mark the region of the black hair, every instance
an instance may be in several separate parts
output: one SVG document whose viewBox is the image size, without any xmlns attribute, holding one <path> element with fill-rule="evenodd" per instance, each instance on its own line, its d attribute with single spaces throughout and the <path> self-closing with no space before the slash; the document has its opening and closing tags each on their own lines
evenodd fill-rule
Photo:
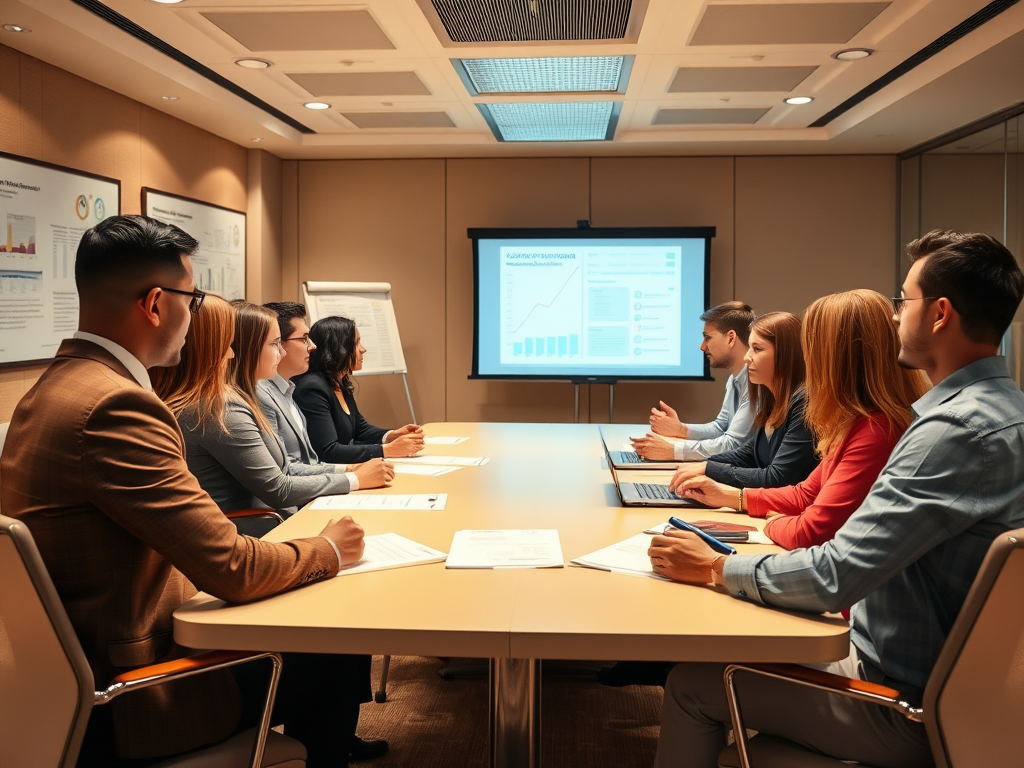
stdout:
<svg viewBox="0 0 1024 768">
<path fill-rule="evenodd" d="M 310 338 L 317 347 L 310 352 L 309 371 L 322 376 L 337 389 L 351 392 L 353 388 L 349 373 L 355 360 L 357 327 L 354 321 L 346 317 L 332 316 L 317 321 L 310 329 Z"/>
<path fill-rule="evenodd" d="M 282 339 L 286 339 L 291 335 L 294 330 L 294 320 L 299 319 L 304 319 L 307 313 L 305 305 L 295 302 L 272 302 L 262 305 L 277 314 Z"/>
<path fill-rule="evenodd" d="M 965 234 L 935 230 L 908 245 L 907 250 L 912 261 L 926 258 L 918 278 L 924 297 L 947 298 L 960 316 L 962 329 L 967 338 L 976 343 L 999 345 L 1024 296 L 1024 275 L 1012 253 L 995 238 L 983 233 Z M 930 253 L 922 243 L 926 241 L 941 245 Z"/>
<path fill-rule="evenodd" d="M 701 321 L 712 326 L 721 333 L 725 334 L 731 330 L 735 332 L 742 343 L 748 346 L 750 327 L 755 318 L 754 312 L 750 306 L 742 302 L 736 301 L 730 301 L 711 308 L 704 312 L 700 317 Z"/>
<path fill-rule="evenodd" d="M 109 217 L 84 233 L 78 248 L 75 265 L 75 278 L 80 297 L 86 298 L 91 291 L 115 281 L 129 285 L 148 279 L 161 280 L 166 276 L 180 279 L 185 273 L 181 257 L 190 256 L 200 247 L 198 241 L 178 227 L 145 216 L 127 215 Z"/>
</svg>

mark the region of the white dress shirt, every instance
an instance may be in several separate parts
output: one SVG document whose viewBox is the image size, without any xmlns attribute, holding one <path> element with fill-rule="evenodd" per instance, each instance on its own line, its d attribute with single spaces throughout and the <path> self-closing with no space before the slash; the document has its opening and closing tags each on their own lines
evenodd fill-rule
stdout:
<svg viewBox="0 0 1024 768">
<path fill-rule="evenodd" d="M 146 367 L 130 352 L 122 346 L 104 337 L 82 331 L 76 331 L 73 335 L 74 339 L 89 341 L 105 349 L 124 365 L 132 376 L 144 389 L 152 391 L 153 387 Z"/>
</svg>

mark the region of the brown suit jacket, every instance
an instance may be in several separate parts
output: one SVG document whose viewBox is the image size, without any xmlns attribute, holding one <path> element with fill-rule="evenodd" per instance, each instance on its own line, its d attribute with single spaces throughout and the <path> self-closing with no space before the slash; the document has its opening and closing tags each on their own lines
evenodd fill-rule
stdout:
<svg viewBox="0 0 1024 768">
<path fill-rule="evenodd" d="M 28 525 L 90 662 L 98 687 L 126 670 L 184 654 L 172 639 L 172 612 L 199 589 L 231 602 L 251 601 L 336 574 L 339 562 L 329 542 L 319 538 L 272 544 L 241 535 L 186 468 L 182 435 L 173 416 L 157 396 L 139 386 L 120 362 L 101 347 L 83 340 L 64 340 L 53 363 L 20 402 L 13 416 L 0 465 L 3 480 L 0 510 Z M 113 714 L 118 754 L 123 757 L 149 757 L 183 751 L 224 737 L 236 726 L 239 715 L 238 694 L 228 675 L 213 673 L 122 697 Z"/>
</svg>

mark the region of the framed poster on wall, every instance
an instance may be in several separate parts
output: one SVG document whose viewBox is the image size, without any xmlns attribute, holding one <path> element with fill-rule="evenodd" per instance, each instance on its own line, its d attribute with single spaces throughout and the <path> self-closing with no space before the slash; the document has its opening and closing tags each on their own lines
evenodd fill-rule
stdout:
<svg viewBox="0 0 1024 768">
<path fill-rule="evenodd" d="M 198 290 L 216 294 L 228 300 L 245 299 L 246 265 L 246 213 L 208 203 L 147 188 L 142 188 L 142 209 L 145 215 L 179 227 L 200 242 L 199 250 L 192 257 L 193 273 Z"/>
<path fill-rule="evenodd" d="M 82 234 L 99 222 L 120 212 L 120 181 L 0 152 L 0 365 L 42 362 L 53 358 L 62 339 L 70 337 L 78 327 L 78 295 L 74 278 L 75 257 Z"/>
</svg>

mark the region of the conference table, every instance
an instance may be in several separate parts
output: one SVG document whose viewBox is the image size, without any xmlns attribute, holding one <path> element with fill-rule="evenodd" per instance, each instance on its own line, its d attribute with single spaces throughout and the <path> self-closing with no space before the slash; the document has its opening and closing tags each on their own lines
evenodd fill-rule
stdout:
<svg viewBox="0 0 1024 768">
<path fill-rule="evenodd" d="M 597 424 L 434 423 L 423 426 L 426 436 L 462 436 L 470 439 L 457 445 L 426 445 L 426 455 L 489 457 L 491 461 L 437 477 L 401 474 L 389 488 L 357 493 L 447 493 L 444 511 L 364 510 L 354 515 L 368 535 L 392 532 L 447 553 L 455 531 L 466 529 L 557 529 L 567 567 L 552 569 L 453 570 L 439 563 L 334 578 L 250 604 L 231 605 L 201 593 L 174 612 L 176 642 L 187 647 L 238 650 L 490 658 L 491 765 L 500 768 L 536 767 L 540 758 L 540 664 L 542 659 L 783 662 L 824 663 L 846 658 L 849 626 L 841 617 L 812 615 L 768 608 L 731 597 L 722 588 L 688 586 L 653 578 L 568 566 L 572 559 L 633 536 L 675 514 L 686 520 L 713 519 L 761 526 L 763 522 L 723 511 L 620 506 Z M 331 519 L 347 513 L 305 508 L 268 534 L 267 540 L 280 541 L 318 534 Z M 645 427 L 601 425 L 612 449 Z M 666 470 L 623 470 L 627 480 L 667 482 Z M 739 553 L 775 552 L 774 545 L 738 544 Z"/>
</svg>

